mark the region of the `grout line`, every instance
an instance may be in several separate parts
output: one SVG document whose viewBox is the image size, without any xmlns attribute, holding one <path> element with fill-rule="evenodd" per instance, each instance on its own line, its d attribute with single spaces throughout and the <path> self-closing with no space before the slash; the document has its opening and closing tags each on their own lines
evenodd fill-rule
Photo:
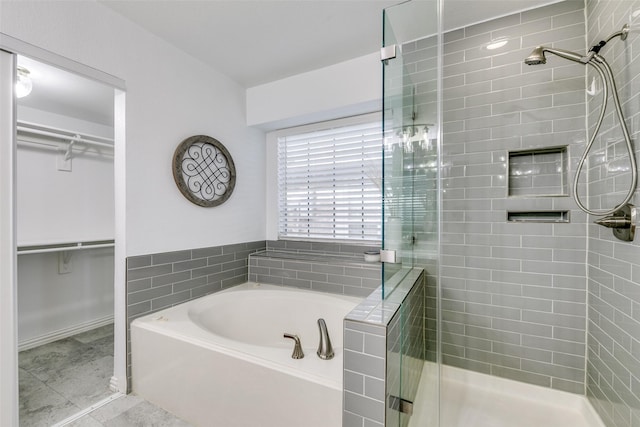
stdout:
<svg viewBox="0 0 640 427">
<path fill-rule="evenodd" d="M 106 398 L 77 413 L 72 415 L 61 421 L 53 425 L 52 427 L 60 427 L 65 426 L 87 415 L 97 409 L 110 403 L 115 400 L 125 396 L 122 392 L 117 392 Z"/>
</svg>

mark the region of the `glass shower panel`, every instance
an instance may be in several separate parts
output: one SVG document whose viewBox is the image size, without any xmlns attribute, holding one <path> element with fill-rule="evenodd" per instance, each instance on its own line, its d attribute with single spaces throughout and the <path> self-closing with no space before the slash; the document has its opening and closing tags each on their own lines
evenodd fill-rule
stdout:
<svg viewBox="0 0 640 427">
<path fill-rule="evenodd" d="M 388 325 L 387 344 L 387 393 L 386 425 L 402 427 L 415 425 L 434 427 L 438 424 L 437 309 L 439 228 L 438 223 L 438 193 L 439 53 L 438 23 L 439 1 L 410 1 L 385 9 L 383 19 L 383 126 L 384 137 L 383 158 L 383 249 L 395 254 L 395 263 L 384 262 L 383 267 L 383 296 L 392 302 L 402 301 L 400 309 Z M 407 289 L 406 280 L 416 280 L 416 268 L 424 271 L 414 286 Z M 395 287 L 411 290 L 402 298 L 393 294 Z"/>
<path fill-rule="evenodd" d="M 408 1 L 383 11 L 383 58 L 383 93 L 383 249 L 395 252 L 396 263 L 383 263 L 384 297 L 393 291 L 393 283 L 399 283 L 403 271 L 415 266 L 420 267 L 425 258 L 432 260 L 437 249 L 437 153 L 438 118 L 437 105 L 437 17 L 438 1 Z"/>
<path fill-rule="evenodd" d="M 383 133 L 384 137 L 383 152 L 383 249 L 394 252 L 397 259 L 396 263 L 383 263 L 383 296 L 391 293 L 393 289 L 392 283 L 398 283 L 398 276 L 401 272 L 403 263 L 411 262 L 410 256 L 411 246 L 406 238 L 411 224 L 404 203 L 410 194 L 410 190 L 404 180 L 403 174 L 405 158 L 404 150 L 401 143 L 402 129 L 404 78 L 404 69 L 401 50 L 394 32 L 393 14 L 387 8 L 383 13 L 383 45 L 385 52 L 383 62 Z"/>
</svg>

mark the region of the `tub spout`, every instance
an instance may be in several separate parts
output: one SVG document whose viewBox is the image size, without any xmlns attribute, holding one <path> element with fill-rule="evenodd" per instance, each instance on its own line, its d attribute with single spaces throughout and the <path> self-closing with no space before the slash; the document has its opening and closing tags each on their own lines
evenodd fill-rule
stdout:
<svg viewBox="0 0 640 427">
<path fill-rule="evenodd" d="M 329 336 L 325 320 L 321 318 L 317 320 L 318 322 L 320 336 L 318 349 L 317 354 L 321 359 L 328 360 L 334 358 L 334 353 Z"/>
<path fill-rule="evenodd" d="M 284 337 L 286 338 L 293 339 L 295 343 L 293 352 L 291 357 L 294 359 L 300 359 L 304 358 L 304 354 L 301 345 L 300 340 L 298 336 L 293 334 L 284 333 Z"/>
</svg>

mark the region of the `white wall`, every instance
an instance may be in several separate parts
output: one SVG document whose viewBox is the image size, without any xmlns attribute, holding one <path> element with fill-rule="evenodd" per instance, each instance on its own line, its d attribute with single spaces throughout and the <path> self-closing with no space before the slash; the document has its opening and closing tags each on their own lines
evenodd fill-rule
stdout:
<svg viewBox="0 0 640 427">
<path fill-rule="evenodd" d="M 3 33 L 123 79 L 126 83 L 126 130 L 127 256 L 264 239 L 264 212 L 254 206 L 264 206 L 264 133 L 246 126 L 244 89 L 227 77 L 138 27 L 96 2 L 90 1 L 68 1 L 45 2 L 21 1 L 17 2 L 0 2 L 0 28 Z M 184 199 L 173 181 L 171 170 L 172 155 L 177 145 L 186 138 L 197 134 L 207 134 L 221 141 L 231 153 L 238 171 L 235 192 L 226 203 L 216 208 L 201 208 Z"/>
<path fill-rule="evenodd" d="M 18 340 L 21 347 L 27 343 L 40 344 L 112 321 L 114 310 L 114 257 L 112 248 L 105 248 L 68 252 L 70 273 L 60 274 L 58 269 L 59 257 L 62 253 L 26 254 L 18 256 Z"/>
<path fill-rule="evenodd" d="M 23 121 L 55 127 L 60 129 L 69 130 L 90 135 L 113 139 L 114 135 L 114 131 L 113 126 L 109 126 L 99 123 L 88 121 L 46 110 L 20 105 L 18 100 L 17 115 L 19 121 Z"/>
<path fill-rule="evenodd" d="M 17 154 L 17 232 L 18 246 L 24 246 L 114 239 L 114 177 L 113 150 L 86 146 L 77 146 L 72 150 L 71 171 L 62 171 L 57 168 L 60 155 L 56 149 L 40 145 L 21 143 L 25 140 L 19 132 Z M 101 125 L 36 109 L 23 107 L 18 109 L 18 120 L 95 135 L 113 136 L 113 130 Z M 39 138 L 54 143 L 58 141 Z"/>
<path fill-rule="evenodd" d="M 381 110 L 382 88 L 382 70 L 380 55 L 378 52 L 309 72 L 247 89 L 247 123 L 251 126 L 256 126 L 266 130 L 274 130 L 373 112 Z"/>
</svg>

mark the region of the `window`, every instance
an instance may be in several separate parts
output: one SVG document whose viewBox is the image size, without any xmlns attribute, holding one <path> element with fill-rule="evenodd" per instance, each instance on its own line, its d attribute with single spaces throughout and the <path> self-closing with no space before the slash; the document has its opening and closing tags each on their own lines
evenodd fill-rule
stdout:
<svg viewBox="0 0 640 427">
<path fill-rule="evenodd" d="M 313 132 L 294 134 L 278 138 L 279 225 L 278 234 L 280 239 L 340 240 L 344 241 L 377 242 L 381 240 L 382 185 L 382 137 L 380 121 L 343 126 Z"/>
</svg>

